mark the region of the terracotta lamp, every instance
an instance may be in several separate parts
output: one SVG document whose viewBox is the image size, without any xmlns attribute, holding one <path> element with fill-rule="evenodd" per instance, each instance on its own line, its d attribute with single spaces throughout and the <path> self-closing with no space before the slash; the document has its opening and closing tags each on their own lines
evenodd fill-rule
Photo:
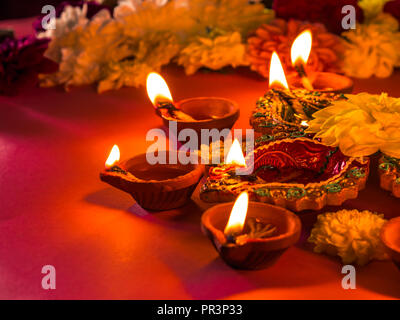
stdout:
<svg viewBox="0 0 400 320">
<path fill-rule="evenodd" d="M 229 265 L 234 268 L 251 270 L 266 268 L 274 264 L 277 260 L 289 247 L 293 245 L 299 240 L 301 229 L 301 223 L 299 218 L 291 212 L 285 209 L 279 207 L 261 203 L 252 202 L 248 203 L 248 194 L 245 192 L 240 194 L 235 203 L 228 203 L 215 206 L 204 212 L 201 221 L 202 230 L 212 242 L 217 251 L 223 260 Z"/>
<path fill-rule="evenodd" d="M 112 150 L 109 157 L 106 162 L 105 168 L 100 174 L 101 180 L 117 188 L 130 194 L 136 200 L 139 205 L 145 209 L 157 211 L 173 209 L 185 205 L 191 196 L 203 174 L 204 168 L 200 165 L 190 164 L 184 165 L 177 161 L 171 161 L 177 164 L 169 164 L 172 156 L 177 160 L 180 153 L 175 151 L 171 153 L 165 151 L 158 154 L 165 157 L 167 164 L 150 164 L 146 154 L 141 154 L 125 161 L 119 162 L 120 155 L 118 147 L 115 145 Z"/>
<path fill-rule="evenodd" d="M 310 209 L 319 210 L 326 206 L 331 205 L 339 206 L 346 200 L 356 198 L 360 190 L 364 189 L 369 173 L 369 158 L 354 158 L 345 156 L 338 148 L 327 146 L 315 140 L 303 138 L 296 139 L 284 139 L 268 143 L 255 148 L 252 154 L 246 156 L 245 174 L 236 174 L 236 170 L 241 163 L 234 163 L 232 159 L 223 164 L 209 168 L 206 180 L 200 190 L 200 198 L 206 202 L 226 202 L 233 201 L 242 191 L 248 191 L 251 200 L 280 206 L 297 212 Z M 240 160 L 244 156 L 238 156 Z"/>
<path fill-rule="evenodd" d="M 388 221 L 383 227 L 381 233 L 381 239 L 389 255 L 400 271 L 400 217 L 397 217 Z"/>
<path fill-rule="evenodd" d="M 315 72 L 310 74 L 309 78 L 314 88 L 310 91 L 325 93 L 352 93 L 354 85 L 353 80 L 343 75 L 333 73 L 325 72 Z M 303 88 L 301 78 L 295 75 L 292 75 L 287 78 L 292 88 L 299 89 Z"/>
<path fill-rule="evenodd" d="M 236 102 L 224 98 L 212 97 L 202 97 L 192 98 L 174 102 L 169 89 L 164 79 L 158 73 L 150 73 L 147 78 L 147 89 L 148 95 L 156 111 L 157 115 L 161 117 L 165 126 L 169 126 L 170 121 L 176 122 L 178 135 L 184 129 L 191 129 L 195 130 L 199 138 L 198 147 L 201 143 L 201 129 L 216 129 L 220 130 L 227 129 L 231 129 L 239 116 L 239 108 Z"/>
<path fill-rule="evenodd" d="M 333 73 L 325 72 L 320 72 L 306 73 L 306 67 L 312 46 L 312 34 L 310 30 L 305 30 L 294 41 L 291 48 L 291 58 L 293 67 L 297 70 L 297 75 L 290 76 L 288 80 L 291 88 L 298 89 L 304 88 L 310 91 L 313 91 L 325 93 L 351 93 L 353 88 L 353 80 L 345 76 Z"/>
</svg>

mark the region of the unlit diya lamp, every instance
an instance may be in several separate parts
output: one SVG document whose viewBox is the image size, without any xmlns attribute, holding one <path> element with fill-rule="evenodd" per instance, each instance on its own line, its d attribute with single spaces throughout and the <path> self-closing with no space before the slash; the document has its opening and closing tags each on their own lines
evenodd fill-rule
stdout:
<svg viewBox="0 0 400 320">
<path fill-rule="evenodd" d="M 304 130 L 308 128 L 308 123 L 314 113 L 330 105 L 333 101 L 346 98 L 343 94 L 329 93 L 324 93 L 317 91 L 312 91 L 305 89 L 290 89 L 281 63 L 278 55 L 275 51 L 271 57 L 269 80 L 269 89 L 264 96 L 257 101 L 255 109 L 250 118 L 250 124 L 261 137 L 257 137 L 265 142 L 288 138 L 295 138 L 308 136 Z"/>
<path fill-rule="evenodd" d="M 200 190 L 200 198 L 207 202 L 224 202 L 233 201 L 242 191 L 248 191 L 251 200 L 277 205 L 297 212 L 308 209 L 319 210 L 328 205 L 338 206 L 348 199 L 355 199 L 358 195 L 358 191 L 364 189 L 369 172 L 369 158 L 352 158 L 346 156 L 337 148 L 327 146 L 317 141 L 305 138 L 279 140 L 256 147 L 251 155 L 246 156 L 246 174 L 237 174 L 234 168 L 233 161 L 209 168 L 206 180 Z"/>
<path fill-rule="evenodd" d="M 163 120 L 164 125 L 168 128 L 171 121 L 176 123 L 178 136 L 183 129 L 192 129 L 196 132 L 199 139 L 199 147 L 201 143 L 201 129 L 216 129 L 220 130 L 227 129 L 231 129 L 239 116 L 239 108 L 236 102 L 224 98 L 212 97 L 202 97 L 192 98 L 174 102 L 169 89 L 164 79 L 158 73 L 150 73 L 147 78 L 147 89 L 148 95 L 157 113 Z"/>
<path fill-rule="evenodd" d="M 289 82 L 292 88 L 304 88 L 310 91 L 314 91 L 324 93 L 351 93 L 353 88 L 353 80 L 345 76 L 334 73 L 326 72 L 319 72 L 307 73 L 307 63 L 312 47 L 312 34 L 310 30 L 305 30 L 294 41 L 291 48 L 291 60 L 293 66 L 297 72 L 297 75 L 292 76 L 289 78 Z"/>
<path fill-rule="evenodd" d="M 167 164 L 150 164 L 146 154 L 141 154 L 123 162 L 119 162 L 120 156 L 119 148 L 115 145 L 112 149 L 105 165 L 105 169 L 100 174 L 100 179 L 105 182 L 117 188 L 130 194 L 136 200 L 139 205 L 145 209 L 159 211 L 172 209 L 180 207 L 187 203 L 203 174 L 204 166 L 193 164 L 182 165 L 178 160 L 178 152 L 174 151 L 159 151 L 158 155 L 165 158 Z M 176 161 L 170 161 L 173 157 Z M 196 163 L 194 158 L 192 163 Z"/>
<path fill-rule="evenodd" d="M 299 240 L 301 229 L 301 223 L 299 218 L 291 212 L 285 209 L 267 204 L 252 202 L 249 203 L 249 197 L 247 193 L 243 192 L 238 197 L 232 208 L 232 203 L 228 203 L 215 206 L 204 212 L 201 221 L 202 230 L 210 239 L 223 260 L 229 265 L 235 268 L 251 270 L 256 269 L 262 269 L 270 266 L 276 262 L 286 249 L 293 245 Z"/>
</svg>

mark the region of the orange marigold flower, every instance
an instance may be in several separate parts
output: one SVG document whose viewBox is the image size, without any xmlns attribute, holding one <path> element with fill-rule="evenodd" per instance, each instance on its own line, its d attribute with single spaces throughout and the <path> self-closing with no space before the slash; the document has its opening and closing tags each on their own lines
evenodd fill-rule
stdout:
<svg viewBox="0 0 400 320">
<path fill-rule="evenodd" d="M 311 30 L 313 38 L 312 50 L 307 65 L 307 70 L 312 71 L 341 72 L 341 58 L 344 48 L 342 39 L 334 34 L 328 32 L 322 24 L 314 23 L 310 23 L 294 20 L 286 21 L 282 19 L 275 19 L 269 24 L 265 24 L 258 28 L 248 39 L 248 58 L 252 70 L 257 72 L 267 78 L 269 73 L 269 65 L 271 57 L 273 51 L 277 51 L 284 66 L 287 73 L 294 73 L 295 69 L 292 66 L 290 56 L 290 50 L 293 42 L 298 35 L 303 31 L 307 29 Z"/>
</svg>

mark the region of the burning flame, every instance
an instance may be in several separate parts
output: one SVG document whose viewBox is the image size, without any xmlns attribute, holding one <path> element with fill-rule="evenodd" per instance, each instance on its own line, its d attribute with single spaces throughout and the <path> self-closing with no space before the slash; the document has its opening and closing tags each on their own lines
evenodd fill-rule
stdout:
<svg viewBox="0 0 400 320">
<path fill-rule="evenodd" d="M 311 51 L 312 43 L 312 34 L 310 30 L 305 30 L 299 35 L 298 36 L 294 41 L 291 48 L 291 60 L 294 67 L 299 61 L 304 64 L 306 64 L 308 60 Z"/>
<path fill-rule="evenodd" d="M 247 214 L 249 198 L 248 193 L 245 191 L 239 195 L 234 204 L 227 224 L 224 230 L 224 235 L 232 235 L 239 234 L 242 232 Z"/>
<path fill-rule="evenodd" d="M 166 100 L 172 102 L 173 100 L 169 89 L 167 84 L 163 78 L 162 77 L 162 76 L 157 73 L 153 72 L 152 72 L 148 74 L 146 82 L 147 92 L 148 96 L 154 106 L 159 100 Z"/>
<path fill-rule="evenodd" d="M 277 87 L 282 87 L 288 89 L 290 89 L 289 88 L 285 75 L 280 59 L 276 52 L 274 51 L 271 58 L 270 68 L 269 79 L 269 86 L 270 88 Z"/>
<path fill-rule="evenodd" d="M 244 157 L 239 141 L 235 138 L 230 148 L 226 158 L 226 163 L 228 164 L 232 164 L 240 166 L 246 167 L 245 157 Z"/>
<path fill-rule="evenodd" d="M 309 125 L 307 121 L 306 120 L 302 120 L 304 121 L 301 121 L 301 126 L 303 126 L 308 127 Z"/>
<path fill-rule="evenodd" d="M 105 164 L 106 167 L 110 167 L 114 165 L 114 164 L 120 160 L 120 151 L 117 145 L 114 145 Z"/>
</svg>

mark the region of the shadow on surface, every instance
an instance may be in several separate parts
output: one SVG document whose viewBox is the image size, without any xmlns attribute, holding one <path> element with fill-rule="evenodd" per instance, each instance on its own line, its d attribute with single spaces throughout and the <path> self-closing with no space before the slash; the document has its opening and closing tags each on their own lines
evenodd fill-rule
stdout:
<svg viewBox="0 0 400 320">
<path fill-rule="evenodd" d="M 122 210 L 127 210 L 135 201 L 128 195 L 114 188 L 109 187 L 109 188 L 102 189 L 89 194 L 83 199 L 92 204 L 93 204 L 108 208 Z"/>
<path fill-rule="evenodd" d="M 357 287 L 362 287 L 381 294 L 391 296 L 395 298 L 400 299 L 400 272 L 394 264 L 390 261 L 373 261 L 367 265 L 362 267 L 357 268 L 357 275 L 356 279 Z"/>
<path fill-rule="evenodd" d="M 104 207 L 114 209 L 125 211 L 151 223 L 157 224 L 167 228 L 183 230 L 188 228 L 197 230 L 199 232 L 202 210 L 191 198 L 184 207 L 163 211 L 149 211 L 142 208 L 139 204 L 135 203 L 135 200 L 125 193 L 112 187 L 108 188 L 102 189 L 85 196 L 84 200 L 90 203 Z"/>
</svg>

